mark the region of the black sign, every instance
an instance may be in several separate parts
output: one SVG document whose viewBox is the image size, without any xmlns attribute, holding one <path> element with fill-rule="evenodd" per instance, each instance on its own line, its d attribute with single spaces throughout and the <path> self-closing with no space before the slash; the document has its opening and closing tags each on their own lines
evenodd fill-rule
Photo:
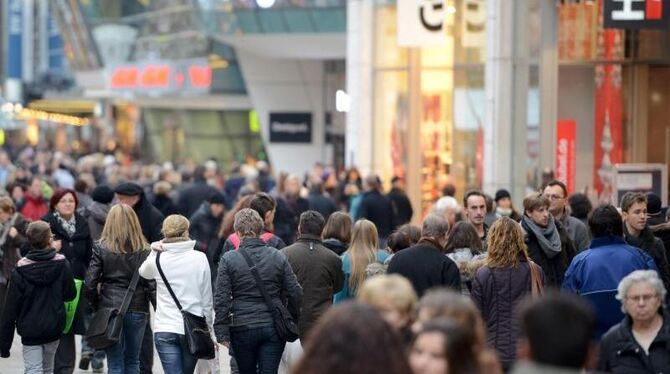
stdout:
<svg viewBox="0 0 670 374">
<path fill-rule="evenodd" d="M 269 117 L 270 127 L 270 142 L 285 143 L 312 143 L 312 113 L 292 112 L 284 113 L 270 113 Z"/>
<path fill-rule="evenodd" d="M 603 18 L 605 28 L 635 29 L 646 28 L 663 28 L 667 27 L 670 20 L 670 0 L 604 0 Z"/>
</svg>

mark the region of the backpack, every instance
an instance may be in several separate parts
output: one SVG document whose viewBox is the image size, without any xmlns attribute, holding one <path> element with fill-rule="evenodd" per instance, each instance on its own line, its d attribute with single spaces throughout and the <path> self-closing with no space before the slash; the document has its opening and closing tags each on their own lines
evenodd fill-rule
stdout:
<svg viewBox="0 0 670 374">
<path fill-rule="evenodd" d="M 231 242 L 232 243 L 235 250 L 239 249 L 239 247 L 241 243 L 241 241 L 239 237 L 236 233 L 232 233 L 228 238 Z M 263 242 L 267 244 L 273 237 L 273 233 L 269 232 L 265 232 L 260 237 L 263 241 Z"/>
</svg>

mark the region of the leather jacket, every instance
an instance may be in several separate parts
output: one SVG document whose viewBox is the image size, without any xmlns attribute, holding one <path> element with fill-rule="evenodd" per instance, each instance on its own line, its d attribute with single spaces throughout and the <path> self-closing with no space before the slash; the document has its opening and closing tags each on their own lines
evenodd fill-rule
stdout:
<svg viewBox="0 0 670 374">
<path fill-rule="evenodd" d="M 126 253 L 116 253 L 96 244 L 93 249 L 93 254 L 86 277 L 84 291 L 95 309 L 110 307 L 115 308 L 120 308 L 125 294 L 128 289 L 134 273 L 149 255 L 149 250 Z M 149 312 L 149 302 L 155 305 L 156 291 L 155 281 L 150 281 L 140 277 L 137 287 L 130 303 L 129 310 L 139 312 Z M 98 284 L 100 289 L 98 294 Z"/>
</svg>

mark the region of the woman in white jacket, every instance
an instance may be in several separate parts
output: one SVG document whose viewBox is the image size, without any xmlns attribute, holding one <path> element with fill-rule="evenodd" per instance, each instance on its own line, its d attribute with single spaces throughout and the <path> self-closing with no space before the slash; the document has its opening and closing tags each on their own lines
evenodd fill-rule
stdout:
<svg viewBox="0 0 670 374">
<path fill-rule="evenodd" d="M 196 315 L 205 316 L 212 332 L 213 301 L 209 263 L 205 254 L 194 249 L 196 242 L 189 239 L 189 221 L 181 215 L 171 215 L 164 220 L 162 228 L 164 239 L 151 245 L 153 251 L 140 267 L 139 272 L 143 278 L 157 281 L 157 304 L 154 322 L 154 340 L 165 374 L 192 374 L 198 359 L 190 353 L 185 338 L 183 317 L 168 290 L 157 268 L 157 253 L 160 252 L 160 266 L 176 297 L 184 310 Z"/>
</svg>

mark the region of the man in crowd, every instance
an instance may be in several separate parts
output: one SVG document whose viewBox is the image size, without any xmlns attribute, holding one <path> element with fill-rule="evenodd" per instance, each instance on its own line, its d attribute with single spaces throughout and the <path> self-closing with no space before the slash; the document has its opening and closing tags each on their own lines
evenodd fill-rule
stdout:
<svg viewBox="0 0 670 374">
<path fill-rule="evenodd" d="M 621 216 L 615 207 L 610 204 L 596 208 L 589 217 L 589 225 L 593 238 L 590 248 L 575 256 L 566 272 L 562 287 L 566 291 L 580 295 L 592 303 L 597 314 L 596 329 L 596 337 L 600 337 L 610 328 L 621 321 L 624 317 L 621 311 L 620 304 L 615 297 L 619 283 L 628 274 L 636 270 L 657 270 L 654 260 L 644 252 L 627 244 L 624 240 L 623 223 Z"/>
<path fill-rule="evenodd" d="M 421 234 L 422 238 L 419 243 L 394 255 L 388 267 L 388 274 L 396 273 L 409 279 L 420 298 L 429 288 L 444 286 L 451 288 L 460 293 L 461 287 L 460 275 L 457 265 L 443 253 L 448 238 L 449 224 L 443 217 L 431 214 L 423 222 Z"/>
<path fill-rule="evenodd" d="M 622 198 L 620 204 L 624 225 L 624 233 L 626 242 L 630 245 L 640 248 L 652 257 L 658 269 L 659 275 L 664 284 L 666 289 L 670 288 L 670 271 L 664 245 L 661 239 L 655 237 L 650 229 L 647 225 L 647 197 L 644 193 L 636 192 L 627 192 Z"/>
<path fill-rule="evenodd" d="M 206 254 L 209 262 L 212 275 L 212 282 L 215 278 L 217 269 L 214 266 L 214 254 L 219 241 L 218 234 L 222 222 L 225 209 L 225 198 L 222 193 L 217 192 L 209 198 L 207 202 L 203 202 L 201 206 L 191 218 L 189 230 L 192 239 L 196 240 L 196 248 Z"/>
<path fill-rule="evenodd" d="M 392 178 L 392 187 L 387 196 L 391 201 L 393 207 L 394 219 L 394 226 L 397 227 L 401 226 L 410 222 L 413 215 L 413 209 L 410 201 L 405 192 L 405 183 L 403 178 L 396 176 Z"/>
<path fill-rule="evenodd" d="M 382 194 L 382 188 L 380 180 L 377 175 L 372 174 L 366 177 L 364 181 L 364 187 L 366 192 L 363 195 L 358 212 L 358 218 L 366 219 L 374 223 L 377 228 L 380 241 L 380 246 L 384 249 L 388 237 L 394 229 L 393 222 L 393 207 L 390 199 Z"/>
<path fill-rule="evenodd" d="M 466 215 L 468 220 L 475 228 L 480 239 L 485 243 L 488 229 L 488 227 L 485 223 L 485 219 L 487 212 L 485 195 L 481 191 L 475 190 L 471 190 L 465 193 L 463 201 Z"/>
<path fill-rule="evenodd" d="M 462 209 L 458 202 L 454 197 L 450 196 L 443 196 L 436 202 L 433 208 L 432 213 L 445 218 L 448 222 L 450 227 L 453 227 L 461 218 Z"/>
<path fill-rule="evenodd" d="M 527 302 L 520 311 L 521 335 L 518 345 L 518 353 L 519 361 L 512 370 L 512 374 L 533 374 L 537 373 L 556 374 L 576 374 L 583 373 L 595 356 L 595 347 L 592 340 L 595 326 L 595 316 L 590 305 L 580 298 L 569 294 L 552 293 L 542 298 Z"/>
<path fill-rule="evenodd" d="M 334 201 L 330 197 L 325 195 L 324 192 L 323 183 L 319 180 L 313 180 L 310 184 L 310 191 L 309 195 L 307 199 L 309 203 L 309 209 L 319 212 L 323 216 L 326 221 L 332 213 L 338 210 L 336 205 Z"/>
<path fill-rule="evenodd" d="M 299 217 L 304 212 L 309 210 L 309 201 L 300 196 L 302 185 L 300 179 L 297 175 L 292 174 L 287 177 L 284 183 L 284 194 L 276 199 L 276 214 L 274 219 L 275 229 L 275 233 L 285 244 L 292 244 L 295 240 Z"/>
<path fill-rule="evenodd" d="M 567 210 L 567 188 L 563 182 L 556 180 L 551 180 L 543 190 L 543 194 L 549 198 L 551 203 L 550 210 L 555 219 L 557 219 L 573 241 L 577 251 L 582 251 L 589 248 L 590 238 L 587 227 L 578 219 L 571 216 Z"/>
<path fill-rule="evenodd" d="M 325 224 L 323 216 L 315 211 L 310 210 L 301 214 L 298 230 L 299 234 L 297 242 L 280 250 L 286 255 L 299 283 L 303 289 L 303 295 L 300 318 L 298 324 L 302 344 L 305 344 L 305 338 L 311 328 L 322 314 L 332 305 L 333 295 L 343 289 L 344 275 L 340 258 L 334 252 L 323 246 L 321 239 L 321 233 Z"/>
<path fill-rule="evenodd" d="M 192 185 L 180 192 L 178 199 L 178 205 L 177 209 L 180 214 L 186 217 L 191 217 L 200 207 L 203 202 L 207 201 L 210 197 L 219 192 L 216 188 L 209 185 L 205 177 L 206 169 L 204 166 L 198 166 L 194 172 L 194 181 Z"/>
</svg>

